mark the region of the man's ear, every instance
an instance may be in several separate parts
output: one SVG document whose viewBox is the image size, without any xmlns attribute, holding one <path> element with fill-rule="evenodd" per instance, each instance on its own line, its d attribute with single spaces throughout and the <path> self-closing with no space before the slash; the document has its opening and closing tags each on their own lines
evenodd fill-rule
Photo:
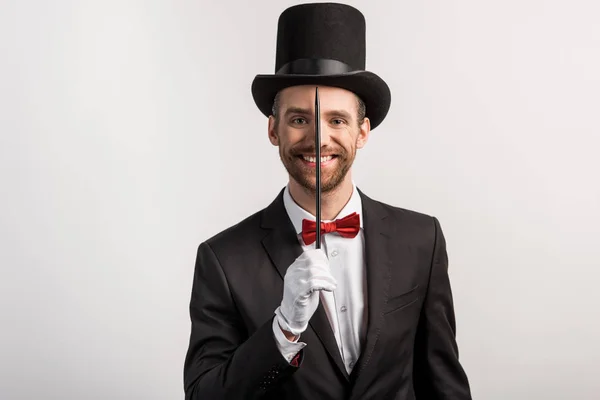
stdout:
<svg viewBox="0 0 600 400">
<path fill-rule="evenodd" d="M 279 138 L 277 134 L 276 127 L 276 118 L 272 115 L 270 115 L 268 121 L 268 136 L 270 141 L 274 146 L 278 146 L 279 144 Z"/>
<path fill-rule="evenodd" d="M 365 117 L 362 124 L 360 125 L 359 130 L 359 131 L 356 143 L 357 148 L 359 149 L 363 148 L 366 144 L 368 140 L 370 133 L 370 122 L 369 118 Z"/>
</svg>

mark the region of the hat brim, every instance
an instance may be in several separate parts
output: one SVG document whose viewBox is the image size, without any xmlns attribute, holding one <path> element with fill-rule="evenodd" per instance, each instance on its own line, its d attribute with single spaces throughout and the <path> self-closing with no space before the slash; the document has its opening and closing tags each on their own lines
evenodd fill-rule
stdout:
<svg viewBox="0 0 600 400">
<path fill-rule="evenodd" d="M 362 99 L 366 107 L 366 116 L 370 121 L 371 130 L 375 129 L 384 119 L 389 111 L 391 100 L 391 92 L 387 84 L 377 75 L 368 71 L 356 71 L 337 75 L 257 75 L 253 81 L 251 90 L 255 102 L 260 111 L 267 117 L 272 114 L 272 107 L 275 96 L 279 91 L 291 86 L 304 85 L 317 85 L 339 87 L 353 92 Z"/>
</svg>

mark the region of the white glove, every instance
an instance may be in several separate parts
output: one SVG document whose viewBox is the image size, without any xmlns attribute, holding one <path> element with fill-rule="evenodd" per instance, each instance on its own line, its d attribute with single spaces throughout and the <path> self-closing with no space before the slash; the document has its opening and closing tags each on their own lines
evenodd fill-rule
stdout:
<svg viewBox="0 0 600 400">
<path fill-rule="evenodd" d="M 310 249 L 303 252 L 288 269 L 284 278 L 283 298 L 281 304 L 274 312 L 281 328 L 297 336 L 306 330 L 309 321 L 319 305 L 319 294 L 321 290 L 332 291 L 336 289 L 337 283 L 330 271 L 329 260 L 322 249 Z"/>
</svg>

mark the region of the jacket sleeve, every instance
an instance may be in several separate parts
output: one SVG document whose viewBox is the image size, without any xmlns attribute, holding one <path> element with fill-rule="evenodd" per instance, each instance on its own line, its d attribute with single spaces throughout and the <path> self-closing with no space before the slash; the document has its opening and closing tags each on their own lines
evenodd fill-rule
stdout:
<svg viewBox="0 0 600 400">
<path fill-rule="evenodd" d="M 184 365 L 184 391 L 186 400 L 223 399 L 260 399 L 272 388 L 298 369 L 302 360 L 302 350 L 291 364 L 283 357 L 276 344 L 272 326 L 272 317 L 254 332 L 249 334 L 238 312 L 224 272 L 215 254 L 207 242 L 199 246 L 196 260 L 190 305 L 191 331 L 189 345 Z"/>
<path fill-rule="evenodd" d="M 468 379 L 459 361 L 459 355 L 457 343 L 455 337 L 456 331 L 454 309 L 451 289 L 448 272 L 448 259 L 445 239 L 439 221 L 433 216 L 433 223 L 435 231 L 435 240 L 430 269 L 429 282 L 420 319 L 416 338 L 414 360 L 414 389 L 417 400 L 472 400 Z"/>
</svg>

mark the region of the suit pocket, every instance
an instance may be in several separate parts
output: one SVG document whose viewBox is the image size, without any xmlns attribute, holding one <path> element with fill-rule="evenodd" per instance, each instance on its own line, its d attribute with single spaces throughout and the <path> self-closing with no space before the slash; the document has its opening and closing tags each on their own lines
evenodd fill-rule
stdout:
<svg viewBox="0 0 600 400">
<path fill-rule="evenodd" d="M 386 304 L 384 311 L 384 315 L 403 308 L 408 306 L 414 303 L 419 300 L 419 285 L 417 285 L 409 290 L 399 295 L 394 296 L 389 298 Z"/>
</svg>

